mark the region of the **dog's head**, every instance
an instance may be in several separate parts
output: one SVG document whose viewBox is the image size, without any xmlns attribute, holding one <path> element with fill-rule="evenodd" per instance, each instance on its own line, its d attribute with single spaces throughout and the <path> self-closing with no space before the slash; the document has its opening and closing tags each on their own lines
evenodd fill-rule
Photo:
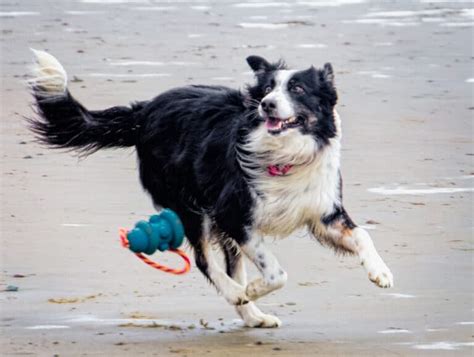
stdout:
<svg viewBox="0 0 474 357">
<path fill-rule="evenodd" d="M 259 117 L 264 120 L 268 134 L 274 136 L 285 136 L 296 130 L 303 135 L 311 135 L 320 142 L 326 142 L 331 138 L 337 135 L 337 125 L 334 110 L 337 100 L 337 94 L 334 84 L 334 75 L 332 65 L 327 62 L 322 69 L 317 69 L 312 66 L 305 70 L 289 70 L 282 61 L 271 63 L 259 56 L 249 56 L 247 61 L 257 77 L 257 84 L 249 87 L 248 91 L 253 103 L 257 106 Z"/>
</svg>

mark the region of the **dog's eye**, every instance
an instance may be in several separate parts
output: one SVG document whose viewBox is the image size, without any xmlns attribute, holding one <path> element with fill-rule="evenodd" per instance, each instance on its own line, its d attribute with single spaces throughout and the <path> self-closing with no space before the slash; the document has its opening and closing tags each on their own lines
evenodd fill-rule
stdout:
<svg viewBox="0 0 474 357">
<path fill-rule="evenodd" d="M 295 85 L 290 88 L 290 90 L 294 93 L 299 94 L 303 94 L 305 91 L 303 87 L 298 85 Z"/>
<path fill-rule="evenodd" d="M 270 86 L 266 86 L 264 90 L 264 94 L 266 95 L 270 93 L 272 91 L 272 87 Z"/>
</svg>

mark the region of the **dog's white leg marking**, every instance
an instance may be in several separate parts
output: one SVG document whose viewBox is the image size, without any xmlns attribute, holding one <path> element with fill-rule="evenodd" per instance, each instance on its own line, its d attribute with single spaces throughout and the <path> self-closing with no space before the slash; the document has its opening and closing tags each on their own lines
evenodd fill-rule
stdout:
<svg viewBox="0 0 474 357">
<path fill-rule="evenodd" d="M 287 274 L 281 267 L 276 258 L 265 246 L 261 238 L 253 236 L 246 244 L 240 247 L 242 250 L 257 267 L 262 274 L 262 277 L 254 280 L 247 285 L 246 291 L 247 295 L 251 300 L 255 300 L 271 292 L 284 286 L 287 280 Z"/>
<path fill-rule="evenodd" d="M 239 305 L 248 303 L 249 300 L 245 293 L 245 287 L 239 284 L 228 276 L 224 270 L 218 264 L 214 256 L 210 243 L 207 241 L 203 243 L 203 252 L 206 258 L 208 265 L 208 273 L 211 280 L 216 287 L 219 293 L 221 293 L 228 302 L 233 305 Z"/>
<path fill-rule="evenodd" d="M 207 271 L 210 279 L 216 287 L 219 293 L 221 293 L 228 302 L 233 305 L 240 305 L 248 303 L 249 299 L 245 293 L 245 285 L 241 285 L 231 278 L 227 274 L 219 265 L 213 253 L 210 241 L 211 236 L 209 219 L 205 218 L 203 225 L 203 236 L 202 251 L 207 263 Z"/>
<path fill-rule="evenodd" d="M 271 328 L 280 327 L 282 323 L 278 317 L 271 315 L 263 313 L 254 303 L 250 301 L 249 303 L 242 305 L 237 305 L 236 308 L 237 312 L 244 322 L 246 326 L 251 327 L 267 328 Z M 236 282 L 242 285 L 242 286 L 246 286 L 247 282 L 247 278 L 244 259 L 240 256 L 239 262 L 237 266 L 234 278 Z"/>
<path fill-rule="evenodd" d="M 394 286 L 394 281 L 392 273 L 380 256 L 377 251 L 370 236 L 367 231 L 359 227 L 356 227 L 347 234 L 344 235 L 341 242 L 344 247 L 356 253 L 359 257 L 361 263 L 367 271 L 369 279 L 378 286 L 384 288 L 388 288 Z"/>
</svg>

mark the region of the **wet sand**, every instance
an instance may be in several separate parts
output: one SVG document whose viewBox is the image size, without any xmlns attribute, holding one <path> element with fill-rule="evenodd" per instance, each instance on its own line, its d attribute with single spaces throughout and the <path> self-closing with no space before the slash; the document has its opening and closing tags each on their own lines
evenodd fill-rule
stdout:
<svg viewBox="0 0 474 357">
<path fill-rule="evenodd" d="M 276 356 L 351 355 L 370 356 L 471 355 L 473 351 L 473 143 L 472 11 L 470 2 L 381 2 L 347 1 L 308 3 L 170 2 L 101 0 L 40 2 L 4 0 L 0 9 L 1 39 L 1 228 L 0 291 L 13 284 L 18 292 L 0 292 L 1 329 L 0 350 L 2 355 L 100 355 L 213 356 L 268 355 Z M 32 115 L 31 100 L 22 82 L 31 58 L 28 47 L 48 50 L 60 59 L 70 76 L 70 91 L 91 110 L 147 99 L 167 89 L 184 84 L 219 84 L 240 87 L 252 79 L 244 57 L 254 53 L 273 59 L 284 57 L 294 68 L 333 62 L 340 96 L 339 110 L 343 121 L 343 167 L 345 204 L 355 220 L 369 229 L 380 252 L 395 275 L 395 287 L 386 291 L 371 285 L 354 257 L 341 257 L 317 244 L 301 231 L 285 241 L 268 242 L 290 276 L 286 288 L 259 301 L 262 311 L 278 315 L 285 325 L 278 329 L 245 329 L 231 307 L 205 281 L 195 268 L 187 276 L 177 277 L 153 271 L 120 246 L 116 230 L 154 213 L 151 202 L 138 183 L 134 150 L 103 151 L 85 159 L 39 147 L 26 129 L 23 117 Z M 179 263 L 164 254 L 155 258 L 170 264 Z"/>
</svg>

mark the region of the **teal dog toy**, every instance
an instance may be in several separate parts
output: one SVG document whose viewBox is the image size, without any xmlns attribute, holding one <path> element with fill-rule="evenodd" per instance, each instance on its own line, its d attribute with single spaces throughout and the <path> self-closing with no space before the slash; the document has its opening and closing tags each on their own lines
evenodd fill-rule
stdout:
<svg viewBox="0 0 474 357">
<path fill-rule="evenodd" d="M 128 232 L 127 236 L 130 245 L 129 249 L 136 253 L 144 253 L 148 255 L 152 254 L 157 250 L 163 252 L 170 249 L 176 249 L 180 247 L 184 239 L 184 229 L 180 220 L 176 214 L 171 209 L 165 209 L 159 214 L 151 216 L 148 222 L 142 220 L 135 224 L 135 228 Z"/>
<path fill-rule="evenodd" d="M 169 209 L 163 209 L 159 214 L 151 216 L 148 222 L 143 220 L 136 223 L 135 228 L 129 231 L 120 228 L 120 235 L 123 246 L 129 249 L 142 260 L 149 265 L 157 269 L 174 274 L 184 274 L 190 270 L 190 261 L 184 252 L 178 249 L 183 242 L 185 234 L 183 226 L 177 214 L 173 211 Z M 187 265 L 184 268 L 179 270 L 166 267 L 150 260 L 142 254 L 152 255 L 157 250 L 163 252 L 168 250 L 181 256 Z"/>
</svg>

